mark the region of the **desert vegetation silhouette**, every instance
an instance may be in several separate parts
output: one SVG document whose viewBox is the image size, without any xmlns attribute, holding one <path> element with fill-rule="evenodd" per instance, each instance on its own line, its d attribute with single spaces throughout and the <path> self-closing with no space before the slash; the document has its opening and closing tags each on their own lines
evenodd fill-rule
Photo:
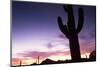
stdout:
<svg viewBox="0 0 100 67">
<path fill-rule="evenodd" d="M 68 18 L 67 24 L 65 25 L 64 25 L 61 17 L 59 15 L 57 19 L 59 27 L 61 31 L 69 40 L 70 48 L 71 56 L 73 61 L 80 61 L 81 59 L 80 47 L 79 42 L 78 35 L 82 29 L 84 20 L 84 13 L 82 8 L 79 8 L 78 11 L 78 16 L 79 16 L 78 20 L 78 24 L 76 26 L 78 27 L 75 27 L 75 19 L 73 11 L 73 9 L 72 5 L 64 5 L 64 9 L 67 14 Z"/>
<path fill-rule="evenodd" d="M 13 66 L 11 67 L 15 67 L 28 66 L 38 65 L 51 64 L 55 64 L 66 63 L 81 62 L 96 61 L 96 50 L 92 51 L 89 56 L 89 57 L 88 59 L 86 55 L 86 58 L 81 58 L 80 47 L 79 42 L 78 35 L 82 29 L 84 22 L 84 13 L 82 8 L 79 8 L 78 11 L 78 17 L 79 15 L 78 22 L 78 23 L 75 27 L 75 20 L 74 13 L 72 5 L 64 5 L 63 7 L 66 13 L 67 13 L 68 19 L 67 23 L 64 25 L 61 17 L 59 16 L 58 15 L 57 22 L 58 20 L 58 25 L 61 31 L 66 37 L 67 38 L 69 39 L 69 43 L 70 47 L 71 57 L 73 59 L 69 60 L 68 59 L 55 61 L 51 59 L 48 58 L 44 59 L 40 64 L 40 56 L 37 56 L 37 58 L 36 62 L 28 65 L 23 65 L 21 59 L 19 65 Z"/>
<path fill-rule="evenodd" d="M 67 63 L 71 63 L 76 62 L 76 61 L 65 59 L 66 60 L 61 60 L 55 61 L 51 59 L 47 58 L 40 63 L 39 60 L 40 60 L 39 57 L 39 55 L 37 59 L 38 63 L 36 62 L 31 63 L 33 64 L 23 65 L 21 60 L 18 62 L 20 62 L 19 65 L 11 66 L 12 67 L 20 67 L 29 66 L 38 65 L 51 64 L 58 64 Z M 91 52 L 90 53 L 89 58 L 81 58 L 81 61 L 79 62 L 85 62 L 96 61 L 96 51 L 95 50 Z"/>
</svg>

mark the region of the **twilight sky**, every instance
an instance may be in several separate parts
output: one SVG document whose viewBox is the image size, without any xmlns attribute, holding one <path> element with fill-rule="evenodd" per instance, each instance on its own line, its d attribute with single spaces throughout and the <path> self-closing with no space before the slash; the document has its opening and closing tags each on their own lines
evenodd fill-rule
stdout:
<svg viewBox="0 0 100 67">
<path fill-rule="evenodd" d="M 63 34 L 60 30 L 57 23 L 57 17 L 60 16 L 62 17 L 63 23 L 66 23 L 67 21 L 67 13 L 64 11 L 63 6 L 62 4 L 58 5 L 58 4 L 35 3 L 31 2 L 25 2 L 13 1 L 12 4 L 12 58 L 13 64 L 18 64 L 18 63 L 20 59 L 23 60 L 23 64 L 29 64 L 36 61 L 38 55 L 41 59 L 40 58 L 41 62 L 43 59 L 48 58 L 55 60 L 63 60 L 72 58 L 70 56 L 69 42 L 68 40 Z M 95 18 L 96 10 L 95 6 L 79 6 L 75 5 L 73 6 L 74 10 L 74 14 L 76 23 L 77 25 L 78 15 L 78 8 L 81 7 L 83 8 L 84 12 L 84 25 L 82 30 L 79 34 L 79 38 L 80 44 L 81 53 L 82 57 L 85 57 L 85 55 L 89 55 L 89 53 L 95 49 L 95 28 L 96 20 Z"/>
</svg>

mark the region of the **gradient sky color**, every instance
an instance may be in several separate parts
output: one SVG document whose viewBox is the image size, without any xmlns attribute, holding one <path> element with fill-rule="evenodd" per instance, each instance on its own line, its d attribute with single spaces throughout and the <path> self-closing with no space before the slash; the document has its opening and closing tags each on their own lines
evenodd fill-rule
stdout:
<svg viewBox="0 0 100 67">
<path fill-rule="evenodd" d="M 51 4 L 43 3 L 25 2 L 13 1 L 12 4 L 12 63 L 14 64 L 18 64 L 20 59 L 23 60 L 23 64 L 32 64 L 30 63 L 36 62 L 37 56 L 39 56 L 41 57 L 41 61 L 44 59 L 49 58 L 55 60 L 63 60 L 72 58 L 70 56 L 69 42 L 68 40 L 63 34 L 60 30 L 57 23 L 57 17 L 60 16 L 62 17 L 64 23 L 68 22 L 67 21 L 67 13 L 64 11 L 63 6 L 62 4 Z M 80 44 L 81 53 L 82 57 L 85 57 L 85 55 L 89 55 L 90 52 L 94 50 L 95 50 L 95 36 L 96 12 L 96 7 L 94 6 L 85 6 L 73 5 L 74 13 L 76 23 L 77 25 L 78 17 L 78 8 L 81 7 L 83 8 L 84 12 L 84 25 L 82 30 L 79 34 L 79 38 Z"/>
</svg>

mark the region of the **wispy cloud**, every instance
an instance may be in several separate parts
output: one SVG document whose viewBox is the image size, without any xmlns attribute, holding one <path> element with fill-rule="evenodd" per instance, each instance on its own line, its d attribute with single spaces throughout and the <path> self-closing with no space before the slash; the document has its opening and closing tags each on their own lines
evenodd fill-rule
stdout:
<svg viewBox="0 0 100 67">
<path fill-rule="evenodd" d="M 69 51 L 59 52 L 42 52 L 32 51 L 28 51 L 24 53 L 19 53 L 19 55 L 22 55 L 24 57 L 30 57 L 34 59 L 38 58 L 36 57 L 39 56 L 42 58 L 46 58 L 52 56 L 65 55 L 69 55 L 70 54 Z"/>
</svg>

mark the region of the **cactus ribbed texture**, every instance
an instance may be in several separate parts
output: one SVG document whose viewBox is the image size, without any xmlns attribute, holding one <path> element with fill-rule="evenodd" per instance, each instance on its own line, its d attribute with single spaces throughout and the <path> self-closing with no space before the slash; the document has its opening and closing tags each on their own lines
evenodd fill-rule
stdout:
<svg viewBox="0 0 100 67">
<path fill-rule="evenodd" d="M 75 21 L 73 11 L 72 5 L 64 5 L 64 9 L 66 13 L 67 12 L 68 19 L 67 24 L 64 25 L 62 21 L 62 19 L 59 15 L 57 19 L 59 27 L 62 33 L 69 39 L 69 43 L 70 47 L 71 57 L 73 61 L 80 61 L 81 60 L 81 56 L 79 43 L 78 36 L 79 33 L 82 29 L 84 20 L 84 16 L 83 9 L 81 8 L 78 9 L 78 17 L 79 15 L 78 20 L 78 24 L 76 26 L 78 27 L 75 27 Z"/>
</svg>

